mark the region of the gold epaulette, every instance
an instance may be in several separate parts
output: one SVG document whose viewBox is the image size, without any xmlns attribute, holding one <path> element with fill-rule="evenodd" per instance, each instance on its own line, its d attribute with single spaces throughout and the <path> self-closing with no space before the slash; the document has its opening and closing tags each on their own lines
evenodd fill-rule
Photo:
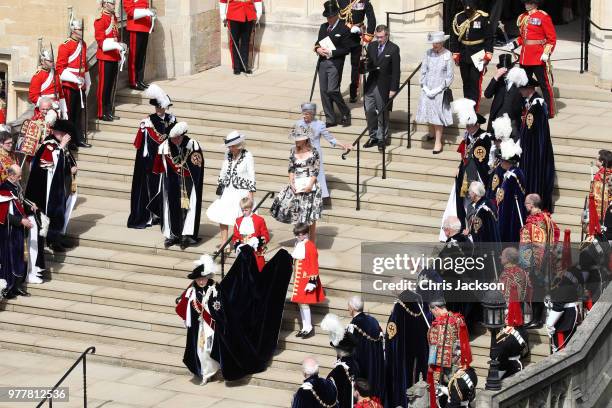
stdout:
<svg viewBox="0 0 612 408">
<path fill-rule="evenodd" d="M 529 14 L 525 13 L 520 15 L 519 15 L 517 19 L 517 25 L 518 27 L 522 27 L 529 17 Z"/>
<path fill-rule="evenodd" d="M 489 17 L 489 14 L 484 11 L 480 10 L 478 10 L 475 12 L 479 14 L 483 17 Z"/>
</svg>

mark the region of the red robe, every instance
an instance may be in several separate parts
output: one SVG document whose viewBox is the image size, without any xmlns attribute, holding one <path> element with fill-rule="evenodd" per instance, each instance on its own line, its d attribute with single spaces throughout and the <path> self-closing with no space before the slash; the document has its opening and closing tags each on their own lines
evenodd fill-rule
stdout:
<svg viewBox="0 0 612 408">
<path fill-rule="evenodd" d="M 55 72 L 54 78 L 50 75 L 50 71 L 40 69 L 32 76 L 29 88 L 29 101 L 35 105 L 36 105 L 41 96 L 48 96 L 56 102 L 64 98 L 62 87 L 58 72 Z"/>
<path fill-rule="evenodd" d="M 260 244 L 255 251 L 258 268 L 260 272 L 261 272 L 265 264 L 265 257 L 266 245 L 270 240 L 270 236 L 264 218 L 256 214 L 252 214 L 251 216 L 254 228 L 254 233 L 247 235 L 240 235 L 240 227 L 245 216 L 237 218 L 235 223 L 232 238 L 232 245 L 235 247 L 241 244 L 248 244 L 248 242 L 252 237 L 260 239 Z"/>
<path fill-rule="evenodd" d="M 304 259 L 294 259 L 294 279 L 292 296 L 291 301 L 295 303 L 306 304 L 315 304 L 323 302 L 325 298 L 324 290 L 319 277 L 318 252 L 316 246 L 312 241 L 306 239 L 305 246 L 305 255 Z M 305 287 L 310 282 L 314 283 L 317 287 L 311 292 L 305 293 Z"/>
<path fill-rule="evenodd" d="M 127 16 L 127 31 L 136 32 L 144 32 L 149 33 L 151 29 L 153 20 L 152 17 L 145 17 L 138 19 L 134 19 L 134 11 L 137 9 L 149 9 L 150 7 L 149 0 L 132 0 L 130 1 L 123 1 L 123 7 Z"/>
<path fill-rule="evenodd" d="M 65 42 L 58 47 L 58 51 L 56 67 L 57 73 L 60 77 L 62 75 L 63 71 L 67 69 L 78 77 L 85 78 L 85 72 L 88 72 L 87 53 L 87 46 L 84 41 L 77 41 L 69 37 Z M 79 89 L 77 84 L 69 81 L 65 81 L 61 83 L 63 87 L 71 88 L 77 90 Z"/>
<path fill-rule="evenodd" d="M 535 10 L 530 12 L 526 12 L 519 16 L 517 20 L 517 25 L 520 32 L 520 36 L 517 40 L 518 45 L 522 47 L 519 63 L 524 66 L 536 66 L 545 64 L 541 59 L 542 54 L 551 54 L 556 46 L 556 33 L 554 25 L 551 18 L 545 11 L 539 10 Z"/>
<path fill-rule="evenodd" d="M 354 408 L 383 408 L 383 406 L 381 403 L 379 398 L 375 397 L 368 397 L 359 402 L 357 402 L 354 406 Z"/>
<path fill-rule="evenodd" d="M 229 21 L 235 21 L 239 22 L 254 21 L 257 19 L 256 9 L 254 3 L 261 2 L 261 0 L 244 0 L 240 1 L 230 0 L 220 0 L 220 3 L 224 4 L 228 4 L 227 6 L 226 19 Z"/>
</svg>

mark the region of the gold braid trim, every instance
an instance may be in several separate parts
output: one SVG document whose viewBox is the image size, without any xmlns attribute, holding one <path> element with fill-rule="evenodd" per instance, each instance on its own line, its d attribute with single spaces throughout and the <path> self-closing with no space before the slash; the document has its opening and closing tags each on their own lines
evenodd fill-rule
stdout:
<svg viewBox="0 0 612 408">
<path fill-rule="evenodd" d="M 456 14 L 452 24 L 454 32 L 457 36 L 460 43 L 467 32 L 468 32 L 472 22 L 479 18 L 480 16 L 487 17 L 488 14 L 480 10 L 476 10 L 471 18 L 466 19 L 463 23 L 459 25 L 457 21 L 457 18 L 461 13 Z"/>
<path fill-rule="evenodd" d="M 339 15 L 340 19 L 345 20 L 346 24 L 352 26 L 353 24 L 352 13 L 352 9 L 354 5 L 360 1 L 361 0 L 353 0 L 352 2 L 348 2 L 350 3 L 344 8 L 339 11 Z"/>
<path fill-rule="evenodd" d="M 417 317 L 421 316 L 421 312 L 420 311 L 416 313 L 409 309 L 402 301 L 398 300 L 396 302 L 403 307 L 406 312 L 413 317 Z"/>
<path fill-rule="evenodd" d="M 311 393 L 320 405 L 325 408 L 332 408 L 336 407 L 338 403 L 337 399 L 331 404 L 326 404 L 318 395 L 314 389 L 315 388 L 311 388 L 307 391 L 310 391 Z M 332 381 L 333 383 L 333 379 L 331 379 Z M 335 387 L 335 383 L 334 381 L 334 385 Z"/>
<path fill-rule="evenodd" d="M 453 375 L 449 381 L 448 386 L 449 390 L 454 387 L 458 394 L 461 401 L 465 400 L 464 399 L 463 395 L 457 381 L 460 378 L 466 373 L 463 369 L 458 369 Z"/>
<path fill-rule="evenodd" d="M 373 342 L 377 342 L 382 341 L 383 337 L 381 336 L 380 336 L 377 338 L 375 338 L 371 337 L 360 328 L 356 325 L 352 325 L 361 335 L 368 340 Z"/>
</svg>

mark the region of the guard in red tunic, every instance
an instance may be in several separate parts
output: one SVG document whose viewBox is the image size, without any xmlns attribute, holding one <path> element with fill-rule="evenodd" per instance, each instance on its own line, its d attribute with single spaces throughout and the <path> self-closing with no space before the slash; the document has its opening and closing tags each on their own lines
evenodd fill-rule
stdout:
<svg viewBox="0 0 612 408">
<path fill-rule="evenodd" d="M 545 100 L 548 106 L 550 119 L 554 117 L 556 109 L 553 90 L 552 71 L 550 61 L 551 55 L 556 45 L 556 33 L 554 25 L 550 16 L 545 11 L 537 9 L 543 0 L 523 0 L 527 12 L 520 15 L 517 20 L 517 25 L 519 29 L 520 35 L 513 43 L 507 46 L 513 49 L 522 46 L 519 62 L 530 77 L 535 74 L 541 88 Z"/>
<path fill-rule="evenodd" d="M 98 45 L 98 49 L 96 54 L 99 64 L 99 73 L 97 95 L 97 117 L 104 121 L 113 121 L 113 93 L 118 73 L 122 69 L 127 48 L 126 44 L 118 42 L 118 33 L 117 18 L 115 14 L 115 4 L 114 0 L 102 0 L 101 5 L 101 15 L 94 21 L 95 35 L 95 39 Z"/>
<path fill-rule="evenodd" d="M 252 214 L 253 204 L 252 198 L 245 197 L 240 200 L 240 206 L 243 212 L 243 216 L 236 219 L 232 237 L 232 244 L 237 251 L 243 245 L 251 245 L 255 251 L 256 259 L 259 271 L 261 272 L 265 264 L 265 253 L 267 249 L 266 245 L 270 240 L 270 236 L 264 218 L 256 214 Z"/>
<path fill-rule="evenodd" d="M 254 25 L 259 23 L 262 13 L 262 0 L 219 0 L 220 17 L 224 25 L 227 24 L 230 36 L 229 41 L 230 54 L 232 58 L 232 65 L 234 74 L 239 75 L 242 71 L 248 74 L 252 73 L 249 62 L 249 53 L 251 38 L 253 31 Z M 235 44 L 232 39 L 236 42 Z"/>
<path fill-rule="evenodd" d="M 129 35 L 128 74 L 129 84 L 132 89 L 143 90 L 149 86 L 144 81 L 144 75 L 146 60 L 146 54 L 149 36 L 153 29 L 156 16 L 156 12 L 151 7 L 149 0 L 133 0 L 123 2 L 123 7 L 127 15 L 127 30 Z"/>
<path fill-rule="evenodd" d="M 87 54 L 87 44 L 82 40 L 83 32 L 82 20 L 71 19 L 70 24 L 71 33 L 69 38 L 58 47 L 58 51 L 56 68 L 61 80 L 62 91 L 66 101 L 68 116 L 68 120 L 74 125 L 76 134 L 71 143 L 71 148 L 80 147 L 92 147 L 85 140 L 83 117 L 83 110 L 86 106 L 86 100 L 91 84 L 90 76 L 88 71 Z"/>
<path fill-rule="evenodd" d="M 68 119 L 67 107 L 59 74 L 55 69 L 53 57 L 50 50 L 42 50 L 40 57 L 40 67 L 31 79 L 29 90 L 29 101 L 39 108 L 39 99 L 43 96 L 51 98 L 53 102 L 57 104 L 63 119 Z"/>
<path fill-rule="evenodd" d="M 463 316 L 458 313 L 449 312 L 446 308 L 445 302 L 443 300 L 430 302 L 429 307 L 435 318 L 428 332 L 429 352 L 429 367 L 427 379 L 430 393 L 430 406 L 438 407 L 436 393 L 443 393 L 450 380 L 453 373 L 453 368 L 467 370 L 472 362 L 472 357 L 468 331 Z"/>
<path fill-rule="evenodd" d="M 308 239 L 309 226 L 303 223 L 299 223 L 294 226 L 293 232 L 296 237 L 297 242 L 293 251 L 292 255 L 294 259 L 294 271 L 295 275 L 294 280 L 291 301 L 299 304 L 301 318 L 302 320 L 302 329 L 295 336 L 306 339 L 314 336 L 315 332 L 314 327 L 311 322 L 311 313 L 309 304 L 315 304 L 323 302 L 325 298 L 324 290 L 319 275 L 318 252 L 315 243 Z"/>
</svg>

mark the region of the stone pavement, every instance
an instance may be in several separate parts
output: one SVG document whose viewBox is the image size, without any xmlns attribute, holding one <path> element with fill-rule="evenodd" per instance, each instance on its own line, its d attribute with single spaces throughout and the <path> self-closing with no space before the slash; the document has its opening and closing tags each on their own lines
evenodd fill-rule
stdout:
<svg viewBox="0 0 612 408">
<path fill-rule="evenodd" d="M 247 385 L 229 387 L 221 382 L 214 382 L 203 386 L 192 384 L 190 374 L 181 375 L 114 366 L 87 361 L 87 383 L 88 407 L 121 408 L 165 408 L 187 407 L 210 408 L 231 408 L 240 406 L 246 408 L 289 407 L 293 392 Z M 0 387 L 52 387 L 75 361 L 70 359 L 32 353 L 7 350 L 0 350 Z M 69 402 L 64 403 L 54 402 L 53 407 L 83 407 L 83 395 L 82 370 L 80 365 L 71 374 L 62 385 L 69 387 Z M 0 402 L 0 408 L 33 407 L 35 403 Z"/>
</svg>

